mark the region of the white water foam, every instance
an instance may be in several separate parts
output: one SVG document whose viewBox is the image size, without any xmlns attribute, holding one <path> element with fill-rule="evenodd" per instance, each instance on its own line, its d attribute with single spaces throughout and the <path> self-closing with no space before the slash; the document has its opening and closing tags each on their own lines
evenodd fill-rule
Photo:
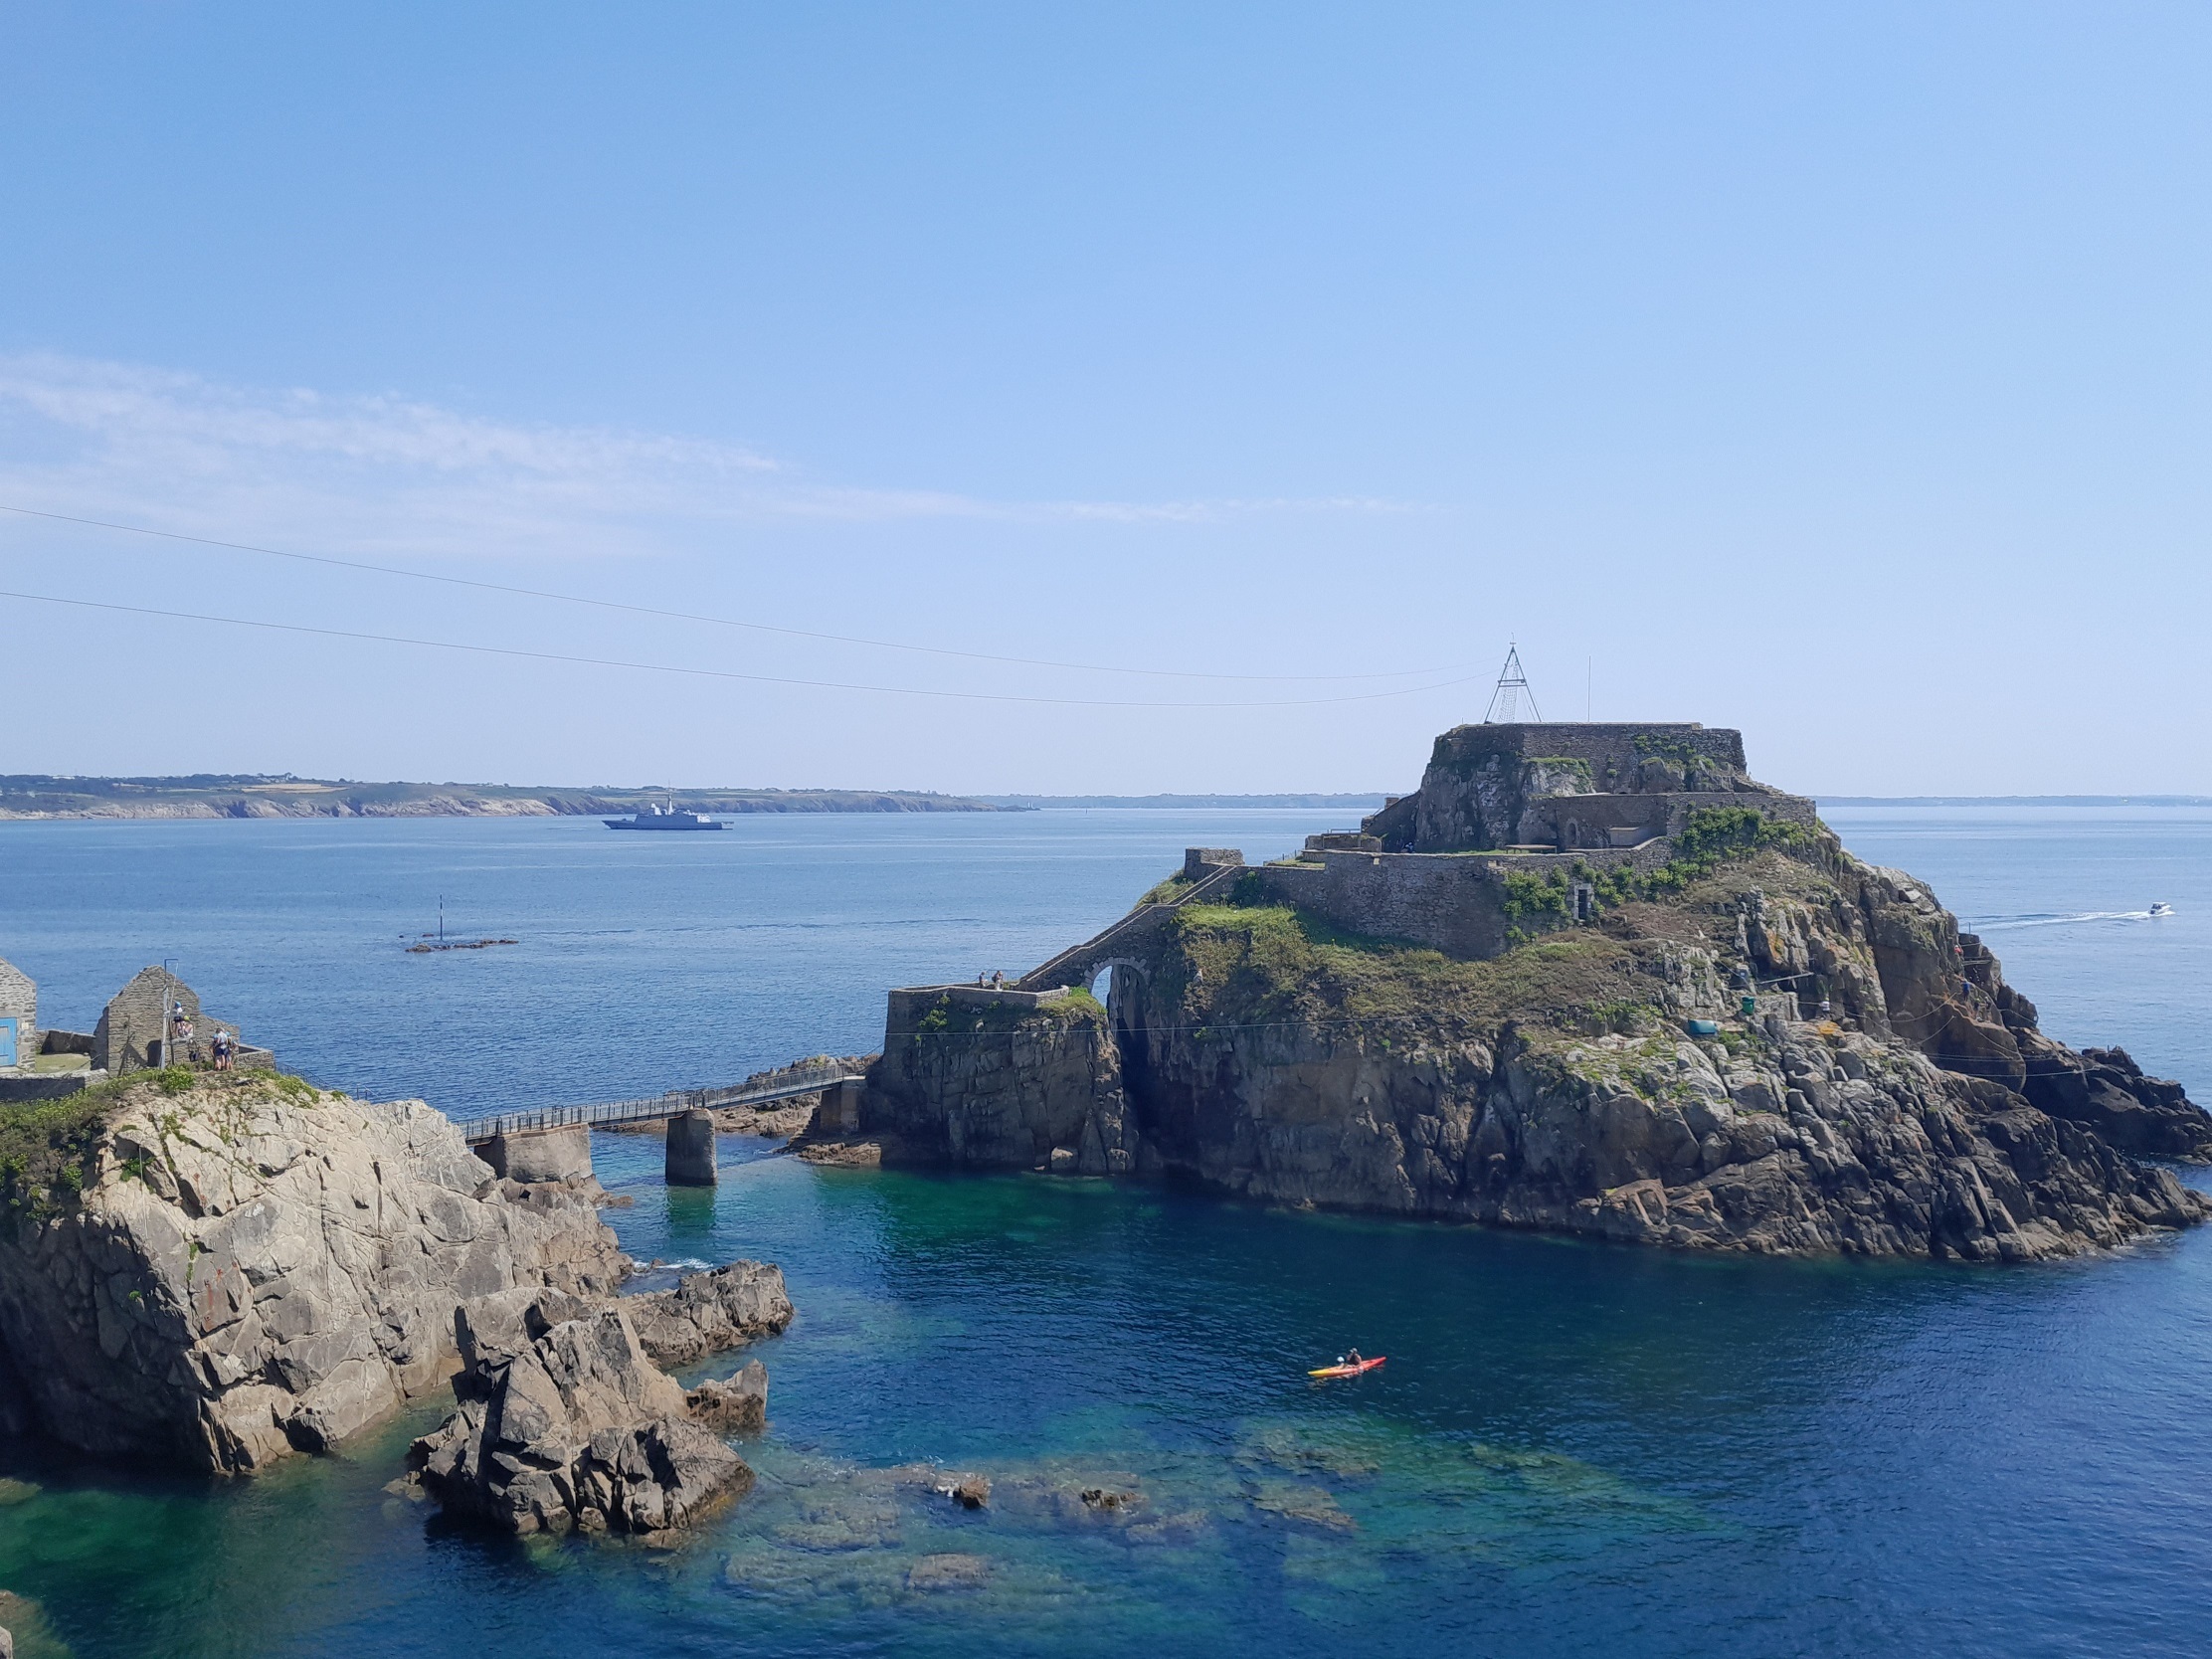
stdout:
<svg viewBox="0 0 2212 1659">
<path fill-rule="evenodd" d="M 2047 914 L 2037 913 L 1970 920 L 1965 930 L 1978 933 L 2032 927 L 2073 925 L 2104 922 L 2138 921 L 2163 919 L 2147 909 L 2117 912 L 2086 912 L 2063 914 Z"/>
</svg>

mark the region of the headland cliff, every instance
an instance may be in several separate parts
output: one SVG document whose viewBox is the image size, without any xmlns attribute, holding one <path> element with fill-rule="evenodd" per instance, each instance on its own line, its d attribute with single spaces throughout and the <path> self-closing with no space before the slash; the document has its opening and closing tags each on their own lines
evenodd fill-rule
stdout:
<svg viewBox="0 0 2212 1659">
<path fill-rule="evenodd" d="M 2205 1219 L 2212 1205 L 2164 1165 L 2212 1155 L 2212 1118 L 2118 1049 L 2071 1049 L 2040 1031 L 2035 1009 L 1921 881 L 1852 857 L 1809 803 L 1752 781 L 1737 733 L 1695 725 L 1465 726 L 1440 736 L 1419 790 L 1288 860 L 1247 868 L 1236 850 L 1197 848 L 1123 920 L 1008 987 L 929 986 L 892 994 L 883 1054 L 832 1136 L 913 1164 L 1183 1177 L 1252 1198 L 1548 1229 L 1689 1248 L 2024 1260 L 2067 1254 Z M 1103 1004 L 1087 989 L 1111 972 Z"/>
</svg>

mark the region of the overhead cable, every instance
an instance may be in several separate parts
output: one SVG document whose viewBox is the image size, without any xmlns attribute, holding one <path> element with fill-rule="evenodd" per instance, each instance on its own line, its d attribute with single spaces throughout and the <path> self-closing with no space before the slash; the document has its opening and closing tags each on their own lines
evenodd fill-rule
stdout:
<svg viewBox="0 0 2212 1659">
<path fill-rule="evenodd" d="M 1416 677 L 1439 672 L 1456 672 L 1465 663 L 1363 673 L 1240 674 L 1210 671 L 1147 668 L 1019 657 L 840 635 L 686 612 L 390 566 L 332 556 L 272 548 L 46 511 L 0 503 L 3 512 L 241 552 L 494 593 L 822 642 L 1012 665 L 1151 677 L 1170 677 L 1227 681 L 1346 681 Z"/>
<path fill-rule="evenodd" d="M 958 700 L 1127 709 L 1217 710 L 1315 706 L 1410 696 L 1470 682 L 1472 676 L 1395 689 L 1313 698 L 1288 698 L 1206 702 L 1117 700 L 967 691 L 822 680 L 673 664 L 594 657 L 469 643 L 445 641 L 160 609 L 0 589 L 0 598 L 153 618 L 542 661 L 801 687 Z"/>
</svg>

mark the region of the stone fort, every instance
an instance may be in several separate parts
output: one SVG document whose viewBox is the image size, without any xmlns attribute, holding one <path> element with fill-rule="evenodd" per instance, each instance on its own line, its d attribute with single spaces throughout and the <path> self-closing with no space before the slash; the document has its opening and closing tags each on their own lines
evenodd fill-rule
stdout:
<svg viewBox="0 0 2212 1659">
<path fill-rule="evenodd" d="M 1516 872 L 1565 881 L 1571 896 L 1562 922 L 1588 919 L 1587 875 L 1622 866 L 1645 873 L 1667 863 L 1692 813 L 1746 807 L 1768 819 L 1817 826 L 1814 804 L 1750 779 L 1740 732 L 1693 723 L 1507 723 L 1462 725 L 1438 736 L 1418 789 L 1364 820 L 1359 830 L 1314 835 L 1294 858 L 1248 867 L 1236 849 L 1192 848 L 1186 854 L 1185 885 L 1161 903 L 1144 905 L 1104 932 L 1021 977 L 1017 990 L 1030 994 L 1091 983 L 1105 967 L 1137 963 L 1149 929 L 1167 926 L 1170 911 L 1197 898 L 1285 903 L 1352 933 L 1427 946 L 1454 958 L 1480 960 L 1501 954 L 1514 940 L 1506 877 Z"/>
</svg>

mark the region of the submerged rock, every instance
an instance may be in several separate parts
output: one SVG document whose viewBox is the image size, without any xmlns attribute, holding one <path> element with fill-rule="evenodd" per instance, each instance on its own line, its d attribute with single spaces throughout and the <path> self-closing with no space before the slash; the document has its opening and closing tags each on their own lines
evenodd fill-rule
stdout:
<svg viewBox="0 0 2212 1659">
<path fill-rule="evenodd" d="M 7 1412 L 25 1429 L 87 1454 L 151 1458 L 219 1472 L 249 1471 L 295 1450 L 324 1450 L 442 1382 L 455 1361 L 455 1312 L 461 1304 L 526 1286 L 603 1297 L 617 1288 L 628 1263 L 585 1196 L 495 1181 L 446 1118 L 419 1101 L 375 1106 L 289 1080 L 235 1072 L 164 1094 L 154 1074 L 87 1101 L 75 1143 L 51 1154 L 52 1168 L 14 1173 L 0 1243 L 0 1334 L 16 1395 Z"/>
<path fill-rule="evenodd" d="M 965 1553 L 940 1553 L 922 1557 L 907 1570 L 907 1586 L 911 1589 L 928 1592 L 977 1588 L 983 1586 L 991 1577 L 991 1563 L 985 1558 Z"/>
</svg>

